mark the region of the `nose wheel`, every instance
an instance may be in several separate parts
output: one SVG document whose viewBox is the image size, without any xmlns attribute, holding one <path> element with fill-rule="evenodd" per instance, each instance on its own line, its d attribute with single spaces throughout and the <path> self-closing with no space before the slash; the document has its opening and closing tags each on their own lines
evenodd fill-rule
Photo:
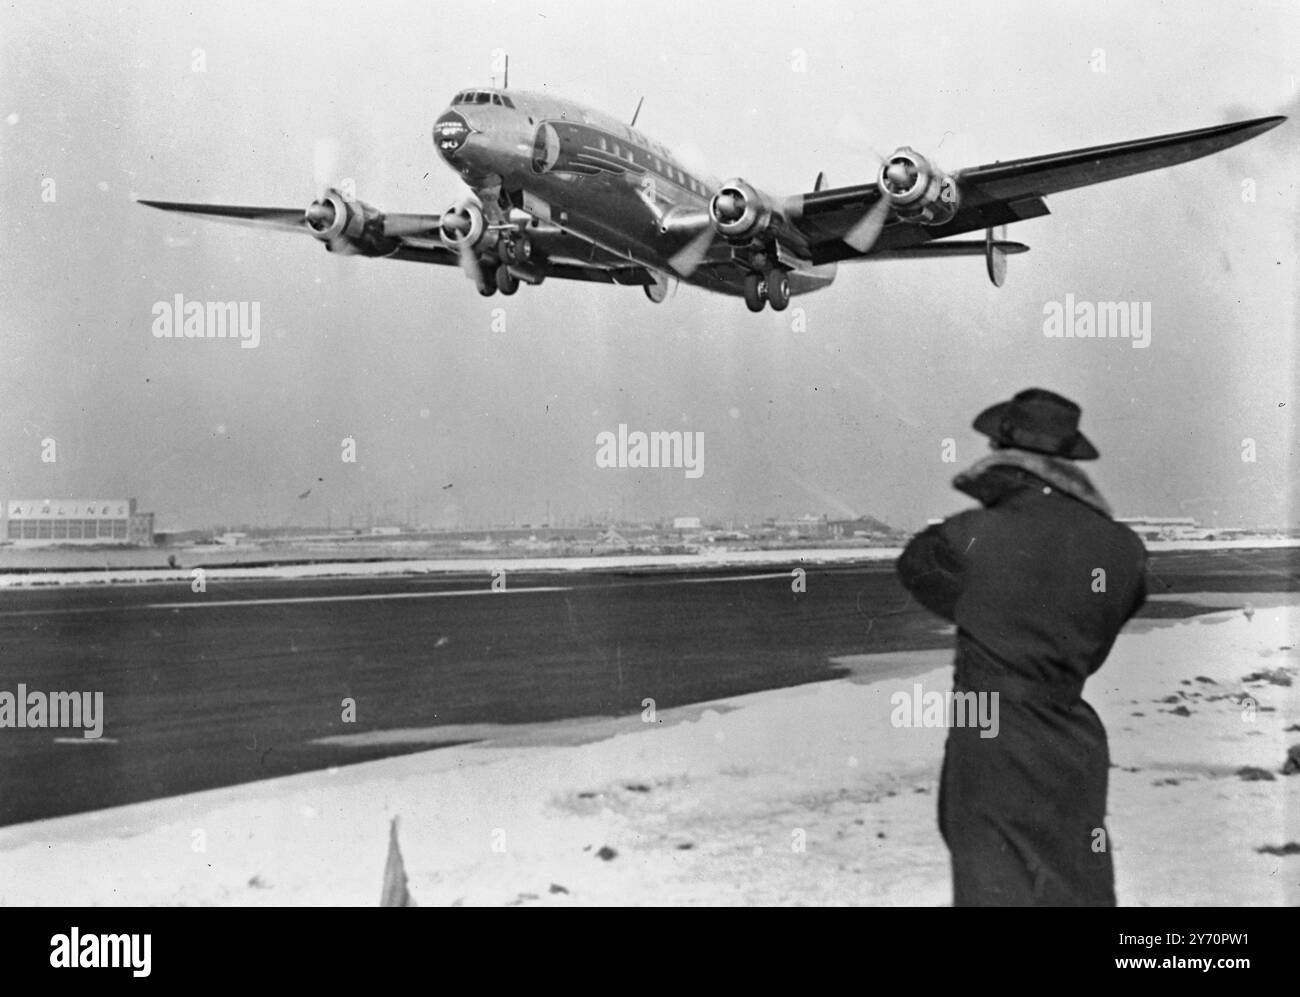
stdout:
<svg viewBox="0 0 1300 997">
<path fill-rule="evenodd" d="M 745 278 L 743 288 L 745 302 L 750 312 L 761 312 L 766 304 L 770 304 L 773 310 L 779 312 L 787 308 L 790 298 L 790 290 L 788 277 L 785 271 L 774 268 L 765 275 L 750 273 Z"/>
</svg>

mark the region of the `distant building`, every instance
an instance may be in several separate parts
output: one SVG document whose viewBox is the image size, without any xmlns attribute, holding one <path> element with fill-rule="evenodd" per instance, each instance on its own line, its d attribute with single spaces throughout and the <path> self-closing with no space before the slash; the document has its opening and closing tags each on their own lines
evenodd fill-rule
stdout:
<svg viewBox="0 0 1300 997">
<path fill-rule="evenodd" d="M 702 529 L 701 517 L 676 517 L 673 521 L 673 529 L 678 531 L 693 530 L 698 530 Z"/>
<path fill-rule="evenodd" d="M 604 532 L 600 534 L 596 541 L 597 545 L 612 547 L 621 550 L 626 550 L 630 548 L 630 544 L 612 525 Z"/>
<path fill-rule="evenodd" d="M 891 537 L 895 535 L 894 529 L 887 524 L 873 517 L 864 515 L 850 520 L 835 520 L 830 522 L 831 535 L 837 537 L 849 537 L 875 539 L 885 537 Z"/>
<path fill-rule="evenodd" d="M 3 535 L 8 541 L 25 545 L 78 544 L 85 545 L 94 544 L 149 545 L 153 543 L 154 513 L 137 512 L 135 499 L 9 499 L 4 506 L 6 520 Z"/>
<path fill-rule="evenodd" d="M 1127 526 L 1145 540 L 1188 540 L 1205 539 L 1209 532 L 1200 528 L 1195 519 L 1188 517 L 1130 517 L 1117 519 L 1118 522 Z"/>
<path fill-rule="evenodd" d="M 828 518 L 824 516 L 819 517 L 811 514 L 806 514 L 797 518 L 776 519 L 768 521 L 771 526 L 785 536 L 791 538 L 802 538 L 825 537 L 831 534 Z"/>
</svg>

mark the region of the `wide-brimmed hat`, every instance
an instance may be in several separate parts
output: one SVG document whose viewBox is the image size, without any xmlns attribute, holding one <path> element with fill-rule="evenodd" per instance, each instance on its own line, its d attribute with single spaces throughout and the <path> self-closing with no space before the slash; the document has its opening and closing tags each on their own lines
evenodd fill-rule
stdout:
<svg viewBox="0 0 1300 997">
<path fill-rule="evenodd" d="M 996 404 L 986 409 L 974 420 L 973 428 L 998 444 L 1074 460 L 1096 459 L 1100 453 L 1078 429 L 1082 409 L 1072 401 L 1046 389 L 1030 388 L 1016 394 L 1012 400 Z"/>
</svg>

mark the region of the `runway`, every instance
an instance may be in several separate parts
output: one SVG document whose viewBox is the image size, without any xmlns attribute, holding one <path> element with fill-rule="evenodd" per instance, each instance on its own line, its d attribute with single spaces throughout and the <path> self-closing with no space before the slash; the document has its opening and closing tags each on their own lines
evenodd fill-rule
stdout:
<svg viewBox="0 0 1300 997">
<path fill-rule="evenodd" d="M 637 715 L 648 698 L 661 708 L 835 677 L 832 656 L 950 646 L 949 629 L 909 599 L 887 562 L 808 569 L 801 592 L 787 566 L 646 572 L 512 572 L 495 592 L 490 574 L 271 581 L 208 581 L 205 593 L 180 583 L 15 590 L 0 594 L 0 690 L 103 691 L 104 736 L 85 740 L 77 730 L 0 729 L 0 826 L 425 749 L 430 743 L 341 747 L 311 742 L 340 735 L 477 723 L 517 724 L 577 717 Z M 1175 553 L 1152 559 L 1154 593 L 1291 591 L 1299 584 L 1296 548 L 1267 551 Z M 1143 615 L 1181 615 L 1207 611 L 1207 606 L 1154 601 Z M 345 699 L 355 702 L 355 722 L 344 722 Z"/>
</svg>

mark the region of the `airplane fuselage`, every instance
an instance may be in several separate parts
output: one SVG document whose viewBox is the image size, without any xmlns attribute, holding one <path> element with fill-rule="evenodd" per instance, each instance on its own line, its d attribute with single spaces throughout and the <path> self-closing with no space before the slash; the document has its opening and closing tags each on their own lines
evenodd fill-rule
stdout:
<svg viewBox="0 0 1300 997">
<path fill-rule="evenodd" d="M 433 139 L 439 154 L 479 196 L 488 212 L 497 204 L 512 204 L 613 254 L 669 278 L 679 279 L 723 293 L 742 294 L 742 284 L 735 268 L 683 267 L 678 263 L 700 237 L 700 220 L 720 186 L 718 179 L 698 175 L 676 159 L 664 145 L 604 113 L 561 98 L 528 92 L 481 89 L 459 92 L 433 126 Z M 807 267 L 791 274 L 791 293 L 803 293 L 830 284 L 835 267 Z"/>
</svg>

